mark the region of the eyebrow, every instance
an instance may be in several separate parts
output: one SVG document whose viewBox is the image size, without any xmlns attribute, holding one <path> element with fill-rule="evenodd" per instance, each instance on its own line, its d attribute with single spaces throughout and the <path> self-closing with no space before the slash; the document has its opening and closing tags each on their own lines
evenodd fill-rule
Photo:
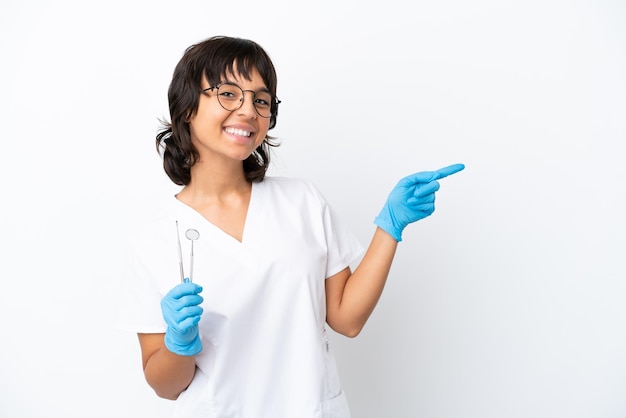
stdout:
<svg viewBox="0 0 626 418">
<path fill-rule="evenodd" d="M 235 82 L 228 79 L 223 80 L 225 81 L 219 81 L 221 82 L 217 84 L 224 84 L 226 83 L 234 85 L 244 90 L 239 84 Z M 255 90 L 246 90 L 247 91 L 262 92 L 266 92 L 271 94 L 271 93 L 268 88 L 265 86 Z"/>
</svg>

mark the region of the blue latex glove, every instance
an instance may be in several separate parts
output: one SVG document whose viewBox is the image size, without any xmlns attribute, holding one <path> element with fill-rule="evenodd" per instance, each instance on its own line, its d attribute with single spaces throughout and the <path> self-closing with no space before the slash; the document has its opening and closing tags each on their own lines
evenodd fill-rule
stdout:
<svg viewBox="0 0 626 418">
<path fill-rule="evenodd" d="M 384 206 L 374 221 L 376 225 L 388 233 L 399 243 L 402 239 L 402 232 L 409 223 L 415 222 L 428 216 L 434 212 L 435 193 L 440 187 L 438 180 L 460 171 L 466 167 L 462 164 L 456 164 L 434 171 L 418 172 L 401 179 L 390 193 Z"/>
<path fill-rule="evenodd" d="M 194 283 L 186 281 L 171 289 L 161 300 L 161 306 L 163 317 L 167 324 L 167 328 L 164 339 L 167 349 L 176 354 L 183 356 L 192 356 L 198 354 L 202 349 L 202 344 L 199 335 L 198 326 L 203 310 L 200 305 L 204 299 L 198 294 L 202 291 L 202 287 Z"/>
</svg>

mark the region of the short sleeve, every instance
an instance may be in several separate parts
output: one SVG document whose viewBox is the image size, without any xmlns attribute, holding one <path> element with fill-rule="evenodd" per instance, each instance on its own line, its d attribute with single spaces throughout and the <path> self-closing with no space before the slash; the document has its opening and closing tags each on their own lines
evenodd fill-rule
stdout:
<svg viewBox="0 0 626 418">
<path fill-rule="evenodd" d="M 165 333 L 166 325 L 163 319 L 160 307 L 160 302 L 164 294 L 157 289 L 157 285 L 146 263 L 155 255 L 150 256 L 147 252 L 150 246 L 133 242 L 128 246 L 126 268 L 120 283 L 116 324 L 119 329 L 141 333 Z"/>
<path fill-rule="evenodd" d="M 333 276 L 352 264 L 363 254 L 364 248 L 351 231 L 347 229 L 346 225 L 342 223 L 338 215 L 333 209 L 319 190 L 312 183 L 308 183 L 320 202 L 322 209 L 323 223 L 327 249 L 327 259 L 326 278 Z"/>
</svg>

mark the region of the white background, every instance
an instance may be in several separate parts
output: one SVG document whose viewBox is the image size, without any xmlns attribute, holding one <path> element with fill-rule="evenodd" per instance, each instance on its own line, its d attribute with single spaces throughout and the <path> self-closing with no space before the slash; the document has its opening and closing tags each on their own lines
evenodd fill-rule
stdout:
<svg viewBox="0 0 626 418">
<path fill-rule="evenodd" d="M 5 0 L 0 9 L 0 172 L 2 180 L 0 327 L 0 417 L 166 417 L 172 403 L 156 397 L 142 378 L 137 337 L 113 328 L 116 291 L 123 266 L 121 248 L 128 225 L 177 189 L 165 176 L 153 144 L 159 118 L 167 117 L 166 91 L 175 65 L 186 47 L 217 33 L 256 39 L 269 53 L 277 66 L 282 104 L 275 134 L 284 144 L 275 150 L 272 173 L 311 178 L 362 242 L 367 244 L 374 229 L 372 222 L 395 182 L 406 174 L 465 162 L 466 170 L 442 181 L 435 215 L 407 228 L 383 297 L 362 334 L 354 340 L 333 335 L 333 342 L 354 418 L 574 418 L 626 417 L 626 202 L 623 143 L 626 138 L 626 3 L 617 0 L 441 1 L 247 1 L 111 1 L 105 2 Z"/>
</svg>

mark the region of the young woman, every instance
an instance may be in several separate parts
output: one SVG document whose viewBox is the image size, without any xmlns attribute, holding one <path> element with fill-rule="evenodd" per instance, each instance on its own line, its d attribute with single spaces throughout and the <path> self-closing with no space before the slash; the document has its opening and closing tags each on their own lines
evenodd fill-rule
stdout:
<svg viewBox="0 0 626 418">
<path fill-rule="evenodd" d="M 404 227 L 432 213 L 439 179 L 465 168 L 460 163 L 437 171 L 416 173 L 401 180 L 391 192 L 375 222 L 377 227 L 365 255 L 360 244 L 340 223 L 321 193 L 308 180 L 266 176 L 273 139 L 267 132 L 275 126 L 279 105 L 275 67 L 266 52 L 253 41 L 228 37 L 213 37 L 188 48 L 176 67 L 168 93 L 170 117 L 155 140 L 168 176 L 182 190 L 136 234 L 131 255 L 131 267 L 120 317 L 124 328 L 138 332 L 145 377 L 158 396 L 176 401 L 175 417 L 301 418 L 350 416 L 326 333 L 327 326 L 349 338 L 359 334 L 380 297 Z M 363 255 L 353 273 L 350 267 Z"/>
</svg>

